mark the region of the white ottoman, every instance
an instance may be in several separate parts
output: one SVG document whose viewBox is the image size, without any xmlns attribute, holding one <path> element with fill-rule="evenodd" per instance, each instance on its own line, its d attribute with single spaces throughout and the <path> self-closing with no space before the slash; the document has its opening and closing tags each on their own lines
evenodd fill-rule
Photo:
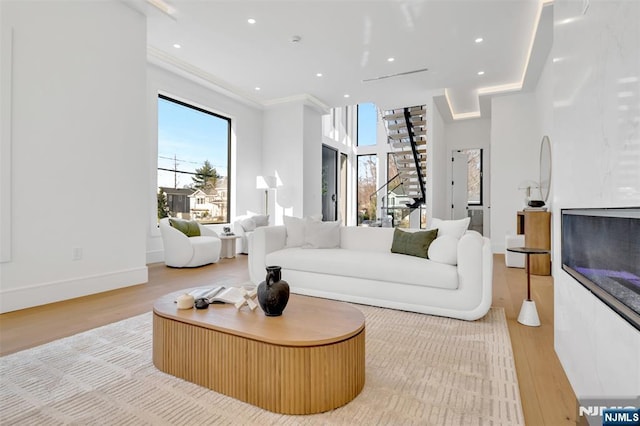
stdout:
<svg viewBox="0 0 640 426">
<path fill-rule="evenodd" d="M 523 254 L 510 252 L 505 250 L 505 263 L 507 267 L 525 268 L 525 255 Z M 507 235 L 505 238 L 505 248 L 516 247 L 525 247 L 525 241 L 524 234 L 520 234 L 518 235 Z"/>
</svg>

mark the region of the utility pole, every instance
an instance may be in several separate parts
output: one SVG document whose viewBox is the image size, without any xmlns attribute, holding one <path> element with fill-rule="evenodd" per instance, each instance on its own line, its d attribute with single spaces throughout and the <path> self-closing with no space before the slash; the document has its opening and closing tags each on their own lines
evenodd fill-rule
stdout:
<svg viewBox="0 0 640 426">
<path fill-rule="evenodd" d="M 177 189 L 177 158 L 175 153 L 174 156 L 174 189 Z"/>
</svg>

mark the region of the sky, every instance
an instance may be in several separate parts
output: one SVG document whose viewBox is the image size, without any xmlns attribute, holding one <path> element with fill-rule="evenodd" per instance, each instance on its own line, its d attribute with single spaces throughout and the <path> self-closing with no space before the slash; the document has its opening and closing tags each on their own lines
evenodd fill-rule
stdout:
<svg viewBox="0 0 640 426">
<path fill-rule="evenodd" d="M 376 132 L 377 128 L 376 124 L 377 120 L 377 112 L 376 107 L 373 103 L 358 104 L 358 146 L 371 145 L 376 145 Z"/>
<path fill-rule="evenodd" d="M 203 165 L 204 161 L 208 160 L 221 176 L 227 176 L 228 142 L 228 121 L 219 117 L 186 107 L 158 97 L 158 168 L 173 169 L 192 172 Z M 174 187 L 174 177 L 177 177 L 177 188 L 192 184 L 192 175 L 158 170 L 158 186 Z"/>
</svg>

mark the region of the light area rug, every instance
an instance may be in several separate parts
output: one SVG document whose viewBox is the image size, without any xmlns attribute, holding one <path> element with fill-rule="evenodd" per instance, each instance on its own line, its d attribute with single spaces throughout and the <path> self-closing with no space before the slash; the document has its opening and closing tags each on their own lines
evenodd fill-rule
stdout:
<svg viewBox="0 0 640 426">
<path fill-rule="evenodd" d="M 469 322 L 406 312 L 356 305 L 364 313 L 366 320 L 366 383 L 360 395 L 347 405 L 326 413 L 304 416 L 290 416 L 272 413 L 161 372 L 152 365 L 152 314 L 148 313 L 0 358 L 0 425 L 134 425 L 281 424 L 286 425 L 311 424 L 336 425 L 340 424 L 379 425 L 524 425 L 514 361 L 504 311 L 500 308 L 492 308 L 486 317 L 479 321 Z"/>
</svg>

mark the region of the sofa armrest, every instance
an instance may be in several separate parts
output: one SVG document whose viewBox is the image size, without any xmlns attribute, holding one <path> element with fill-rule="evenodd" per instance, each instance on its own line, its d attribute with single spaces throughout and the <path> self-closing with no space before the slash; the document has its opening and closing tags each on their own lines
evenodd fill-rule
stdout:
<svg viewBox="0 0 640 426">
<path fill-rule="evenodd" d="M 241 220 L 235 220 L 233 223 L 233 230 L 234 234 L 238 236 L 243 237 L 245 236 L 245 232 L 244 228 L 241 223 Z"/>
<path fill-rule="evenodd" d="M 167 218 L 161 220 L 159 225 L 160 227 L 163 243 L 165 263 L 172 265 L 180 265 L 187 264 L 193 256 L 193 248 L 187 236 L 180 231 L 174 228 L 169 223 Z"/>
<path fill-rule="evenodd" d="M 267 226 L 263 227 L 259 227 L 252 233 L 252 237 L 250 238 L 249 257 L 248 261 L 249 265 L 250 279 L 256 285 L 264 279 L 266 272 L 266 264 L 265 259 L 267 254 L 285 248 L 286 238 L 286 228 L 283 226 Z"/>
<path fill-rule="evenodd" d="M 201 236 L 208 236 L 219 237 L 219 236 L 216 231 L 201 224 L 198 224 L 200 230 Z"/>
<path fill-rule="evenodd" d="M 478 301 L 476 307 L 468 312 L 468 317 L 463 319 L 474 320 L 480 318 L 486 314 L 491 306 L 492 300 L 493 258 L 491 247 L 490 240 L 475 232 L 463 234 L 458 243 L 458 268 L 459 289 L 461 296 L 470 298 Z"/>
</svg>

